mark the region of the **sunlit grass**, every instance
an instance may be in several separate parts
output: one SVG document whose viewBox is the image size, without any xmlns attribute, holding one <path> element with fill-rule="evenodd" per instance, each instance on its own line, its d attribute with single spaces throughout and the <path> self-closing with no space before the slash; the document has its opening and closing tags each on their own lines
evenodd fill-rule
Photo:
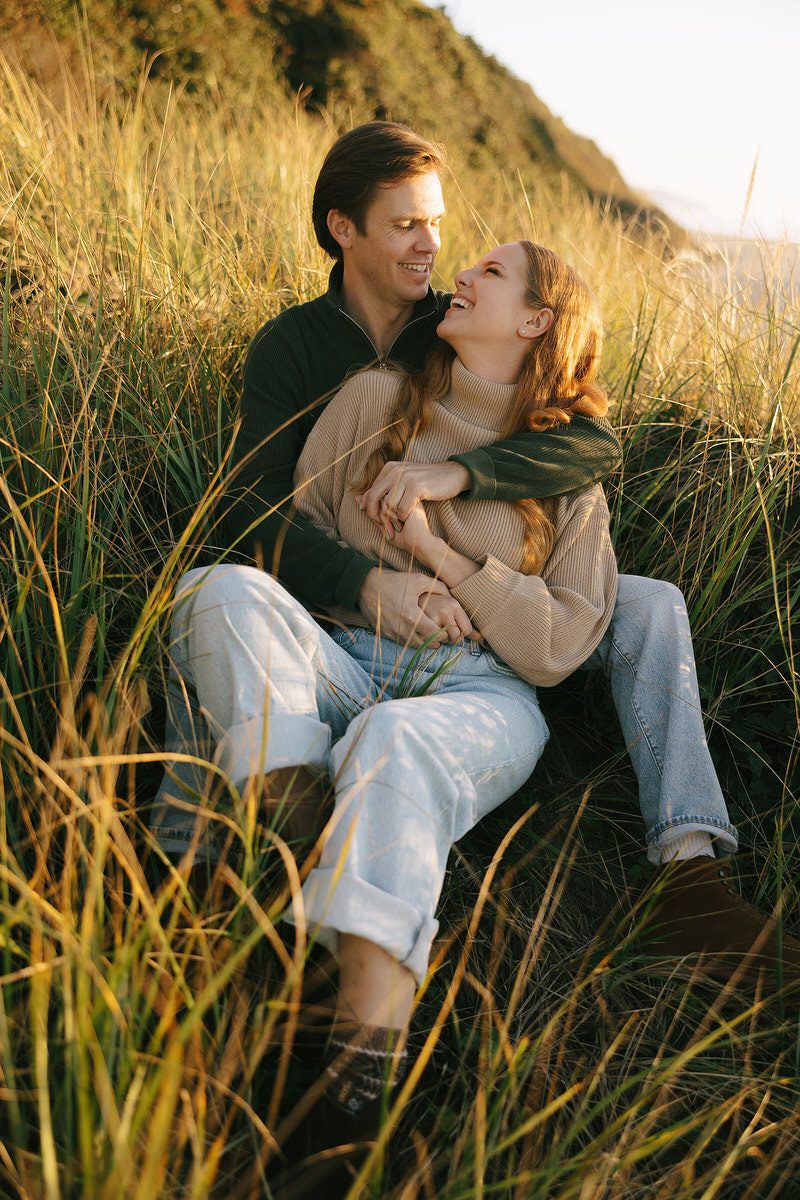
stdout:
<svg viewBox="0 0 800 1200">
<path fill-rule="evenodd" d="M 160 773 L 165 633 L 175 584 L 187 567 L 214 559 L 213 499 L 230 447 L 243 351 L 264 319 L 323 288 L 328 267 L 309 230 L 310 191 L 333 121 L 281 105 L 197 98 L 144 83 L 132 97 L 68 83 L 55 101 L 5 66 L 0 83 L 0 353 L 2 357 L 0 620 L 0 1178 L 3 1194 L 29 1198 L 265 1196 L 274 1132 L 287 1123 L 314 1072 L 293 1060 L 294 1029 L 308 946 L 276 922 L 298 879 L 292 858 L 277 841 L 242 818 L 243 869 L 221 868 L 208 902 L 199 904 L 176 872 L 155 886 L 145 816 Z M 600 683 L 588 695 L 579 679 L 549 699 L 555 740 L 530 786 L 456 850 L 432 975 L 420 996 L 412 1035 L 419 1057 L 386 1130 L 397 1128 L 388 1168 L 376 1153 L 361 1181 L 400 1197 L 505 1197 L 784 1196 L 798 1157 L 798 1031 L 772 1006 L 648 975 L 631 939 L 640 832 L 633 789 Z M 529 235 L 563 253 L 596 288 L 609 330 L 604 370 L 627 459 L 611 490 L 615 539 L 623 570 L 663 576 L 683 586 L 690 603 L 713 746 L 734 814 L 755 856 L 746 889 L 768 910 L 781 898 L 787 923 L 796 921 L 798 713 L 798 319 L 797 278 L 764 246 L 762 285 L 751 289 L 720 259 L 672 259 L 568 190 L 554 194 L 509 174 L 487 184 L 463 171 L 454 147 L 439 283 L 496 240 Z M 272 861 L 276 892 L 263 886 L 264 861 Z"/>
</svg>

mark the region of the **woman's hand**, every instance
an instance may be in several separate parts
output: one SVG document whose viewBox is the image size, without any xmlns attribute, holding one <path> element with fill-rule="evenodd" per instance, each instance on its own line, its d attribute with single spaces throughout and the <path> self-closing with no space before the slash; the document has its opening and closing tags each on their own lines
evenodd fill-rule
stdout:
<svg viewBox="0 0 800 1200">
<path fill-rule="evenodd" d="M 355 498 L 367 515 L 389 534 L 393 523 L 400 524 L 407 521 L 410 513 L 423 500 L 445 500 L 453 498 L 470 487 L 470 473 L 462 464 L 450 461 L 430 464 L 391 462 L 386 463 L 369 489 Z"/>
<path fill-rule="evenodd" d="M 462 606 L 452 596 L 430 592 L 419 597 L 419 604 L 425 613 L 440 629 L 440 635 L 432 639 L 432 644 L 442 644 L 448 641 L 454 645 L 465 639 L 482 642 L 484 638 L 473 626 Z"/>
<path fill-rule="evenodd" d="M 388 540 L 398 547 L 411 553 L 420 561 L 429 566 L 429 560 L 438 541 L 431 532 L 424 506 L 420 503 L 410 511 L 404 522 L 395 521 L 389 525 L 386 535 Z"/>
<path fill-rule="evenodd" d="M 449 588 L 455 587 L 480 569 L 479 564 L 450 548 L 446 541 L 431 532 L 424 506 L 420 502 L 409 514 L 404 524 L 394 523 L 386 538 L 400 548 L 412 553 L 418 562 L 429 568 L 437 578 L 441 578 Z"/>
<path fill-rule="evenodd" d="M 353 499 L 384 531 L 387 540 L 411 554 L 451 588 L 455 587 L 480 569 L 480 565 L 464 555 L 452 550 L 444 540 L 431 532 L 427 516 L 421 501 L 407 507 L 408 498 L 420 489 L 435 491 L 435 495 L 426 498 L 434 500 L 448 499 L 464 488 L 459 486 L 470 474 L 458 463 L 421 464 L 387 463 L 368 492 Z M 403 496 L 400 506 L 406 514 L 402 519 L 398 510 L 389 506 L 389 497 L 394 502 L 395 492 L 390 489 L 373 516 L 369 506 L 371 493 L 382 493 L 382 486 L 377 486 L 384 474 L 399 481 Z M 464 475 L 449 474 L 451 466 Z M 446 483 L 449 475 L 452 482 Z"/>
</svg>

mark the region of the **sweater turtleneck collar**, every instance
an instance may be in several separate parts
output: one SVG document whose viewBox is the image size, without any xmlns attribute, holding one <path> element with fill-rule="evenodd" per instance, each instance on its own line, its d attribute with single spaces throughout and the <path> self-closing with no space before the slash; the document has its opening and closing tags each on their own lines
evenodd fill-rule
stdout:
<svg viewBox="0 0 800 1200">
<path fill-rule="evenodd" d="M 516 389 L 516 383 L 504 384 L 489 381 L 471 373 L 457 357 L 453 360 L 451 391 L 441 402 L 443 407 L 465 422 L 499 433 L 504 427 Z"/>
</svg>

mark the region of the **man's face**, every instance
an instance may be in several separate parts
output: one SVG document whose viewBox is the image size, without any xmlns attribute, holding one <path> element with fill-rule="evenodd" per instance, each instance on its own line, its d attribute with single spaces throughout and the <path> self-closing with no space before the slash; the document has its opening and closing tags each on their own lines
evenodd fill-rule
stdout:
<svg viewBox="0 0 800 1200">
<path fill-rule="evenodd" d="M 434 171 L 413 177 L 391 186 L 379 186 L 367 211 L 362 234 L 354 229 L 348 245 L 343 247 L 346 291 L 352 296 L 357 294 L 361 305 L 368 303 L 397 306 L 411 305 L 426 295 L 430 281 L 432 266 L 440 245 L 439 227 L 444 215 L 444 204 L 440 180 Z"/>
</svg>

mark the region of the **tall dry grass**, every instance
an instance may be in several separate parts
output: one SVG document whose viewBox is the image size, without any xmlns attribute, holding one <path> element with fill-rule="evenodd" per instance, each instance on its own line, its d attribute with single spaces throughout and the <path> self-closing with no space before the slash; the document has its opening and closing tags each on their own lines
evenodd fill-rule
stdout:
<svg viewBox="0 0 800 1200">
<path fill-rule="evenodd" d="M 0 265 L 2 384 L 0 683 L 0 1190 L 31 1199 L 267 1196 L 275 1131 L 291 1119 L 313 1074 L 294 1023 L 309 950 L 303 936 L 291 944 L 277 922 L 292 880 L 291 861 L 273 871 L 284 897 L 265 886 L 263 868 L 279 856 L 274 841 L 242 872 L 224 868 L 208 901 L 200 904 L 174 871 L 155 883 L 145 815 L 160 773 L 164 640 L 175 582 L 215 538 L 209 509 L 231 446 L 233 409 L 245 345 L 266 317 L 323 289 L 327 267 L 310 234 L 309 192 L 335 121 L 275 103 L 192 96 L 146 82 L 130 97 L 101 89 L 88 63 L 55 102 L 8 64 L 0 64 Z M 455 850 L 433 973 L 419 996 L 412 1039 L 419 1058 L 389 1115 L 390 1154 L 375 1153 L 352 1192 L 400 1198 L 789 1197 L 798 1162 L 800 1046 L 795 1022 L 774 1005 L 649 974 L 636 945 L 635 886 L 642 874 L 635 792 L 602 687 L 576 679 L 548 701 L 556 736 L 531 785 Z M 796 279 L 771 266 L 772 248 L 762 247 L 763 285 L 756 290 L 701 258 L 671 260 L 567 189 L 556 195 L 510 173 L 492 181 L 471 178 L 455 147 L 440 283 L 494 240 L 530 235 L 564 254 L 595 286 L 608 324 L 605 372 L 627 456 L 612 490 L 614 531 L 622 568 L 677 581 L 689 597 L 713 749 L 737 820 L 754 854 L 745 889 L 767 910 L 780 902 L 786 923 L 796 922 L 798 708 L 796 615 L 800 594 L 797 477 L 799 321 Z"/>
</svg>

